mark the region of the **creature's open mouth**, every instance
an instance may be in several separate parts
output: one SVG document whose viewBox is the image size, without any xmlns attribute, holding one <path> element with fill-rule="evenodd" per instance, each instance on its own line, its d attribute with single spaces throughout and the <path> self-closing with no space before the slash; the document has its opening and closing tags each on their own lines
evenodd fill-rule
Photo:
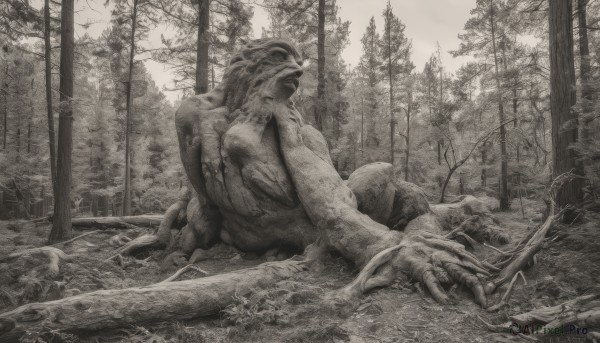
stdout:
<svg viewBox="0 0 600 343">
<path fill-rule="evenodd" d="M 298 88 L 299 84 L 299 79 L 298 77 L 294 75 L 290 75 L 284 79 L 284 84 L 289 86 L 293 86 L 294 90 Z"/>
</svg>

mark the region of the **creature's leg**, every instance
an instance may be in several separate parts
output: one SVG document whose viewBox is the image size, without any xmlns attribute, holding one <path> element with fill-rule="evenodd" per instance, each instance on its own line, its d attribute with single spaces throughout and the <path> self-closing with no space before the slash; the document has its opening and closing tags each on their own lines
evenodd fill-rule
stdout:
<svg viewBox="0 0 600 343">
<path fill-rule="evenodd" d="M 208 249 L 214 245 L 218 240 L 220 232 L 221 216 L 218 208 L 208 202 L 201 194 L 191 199 L 187 207 L 187 224 L 182 230 L 180 238 L 180 247 L 183 252 L 190 255 L 196 248 Z"/>
</svg>

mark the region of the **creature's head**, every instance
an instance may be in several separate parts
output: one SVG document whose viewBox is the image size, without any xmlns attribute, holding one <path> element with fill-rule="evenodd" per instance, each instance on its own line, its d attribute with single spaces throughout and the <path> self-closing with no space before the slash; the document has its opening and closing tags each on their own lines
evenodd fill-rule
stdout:
<svg viewBox="0 0 600 343">
<path fill-rule="evenodd" d="M 283 40 L 275 39 L 260 39 L 251 41 L 233 55 L 229 65 L 225 71 L 223 80 L 226 105 L 232 111 L 239 108 L 246 102 L 249 95 L 259 92 L 259 96 L 265 96 L 277 99 L 287 100 L 295 92 L 299 85 L 299 79 L 303 72 L 302 65 L 303 61 L 297 50 L 289 43 Z"/>
</svg>

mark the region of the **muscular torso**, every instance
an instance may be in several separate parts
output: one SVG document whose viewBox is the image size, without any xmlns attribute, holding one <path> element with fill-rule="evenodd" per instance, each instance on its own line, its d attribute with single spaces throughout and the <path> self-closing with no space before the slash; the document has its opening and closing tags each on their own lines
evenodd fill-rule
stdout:
<svg viewBox="0 0 600 343">
<path fill-rule="evenodd" d="M 177 113 L 176 119 L 180 146 L 185 145 L 186 149 L 181 149 L 182 159 L 189 178 L 198 194 L 216 206 L 221 214 L 221 239 L 246 251 L 260 251 L 276 246 L 282 246 L 300 250 L 316 239 L 317 233 L 299 201 L 279 150 L 278 135 L 275 120 L 267 113 L 261 113 L 252 109 L 260 108 L 260 104 L 230 113 L 226 106 L 221 106 L 220 93 L 218 89 L 210 93 L 186 99 Z M 331 164 L 326 144 L 321 134 L 309 125 L 302 125 L 300 130 L 303 137 L 315 154 Z"/>
</svg>

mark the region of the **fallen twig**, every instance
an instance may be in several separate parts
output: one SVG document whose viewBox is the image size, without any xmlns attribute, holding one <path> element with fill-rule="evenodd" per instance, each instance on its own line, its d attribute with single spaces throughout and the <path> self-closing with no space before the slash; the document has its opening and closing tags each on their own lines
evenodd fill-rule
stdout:
<svg viewBox="0 0 600 343">
<path fill-rule="evenodd" d="M 183 274 L 191 270 L 195 270 L 205 275 L 209 275 L 209 273 L 192 264 L 189 264 L 184 267 L 180 269 L 174 274 L 166 279 L 160 282 L 160 283 L 164 283 L 173 281 Z"/>
<path fill-rule="evenodd" d="M 477 318 L 487 327 L 487 329 L 493 332 L 506 332 L 507 328 L 507 326 L 505 325 L 495 325 L 488 322 L 478 315 L 477 314 Z"/>
<path fill-rule="evenodd" d="M 527 285 L 527 282 L 524 275 L 522 271 L 518 271 L 515 275 L 511 281 L 508 288 L 498 304 L 492 306 L 487 309 L 488 312 L 494 312 L 508 305 L 508 300 L 511 294 L 514 285 L 519 275 L 520 275 L 523 280 L 525 285 Z"/>
<path fill-rule="evenodd" d="M 511 255 L 510 253 L 506 252 L 503 251 L 497 248 L 486 243 L 483 243 L 483 246 L 487 247 L 501 254 L 506 256 L 507 255 Z"/>
<path fill-rule="evenodd" d="M 54 243 L 55 244 L 49 245 L 52 246 L 65 245 L 73 242 L 74 241 L 82 238 L 89 235 L 100 232 L 102 230 L 94 230 L 80 235 L 70 239 L 66 241 Z"/>
<path fill-rule="evenodd" d="M 496 278 L 496 279 L 487 283 L 485 287 L 486 294 L 490 294 L 499 286 L 510 280 L 530 262 L 538 251 L 541 249 L 547 234 L 555 220 L 559 214 L 555 215 L 550 215 L 540 229 L 536 231 L 524 246 L 522 250 L 511 258 L 503 262 L 503 264 L 507 264 Z"/>
</svg>

